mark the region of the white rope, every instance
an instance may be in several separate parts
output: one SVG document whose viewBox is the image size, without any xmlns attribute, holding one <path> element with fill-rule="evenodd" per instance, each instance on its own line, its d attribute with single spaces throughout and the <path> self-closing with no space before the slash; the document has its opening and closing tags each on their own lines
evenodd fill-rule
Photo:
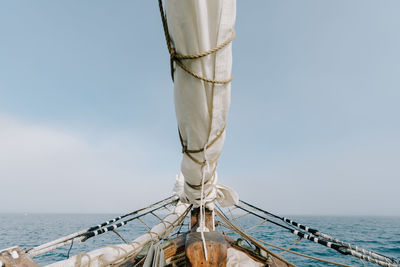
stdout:
<svg viewBox="0 0 400 267">
<path fill-rule="evenodd" d="M 200 211 L 200 219 L 199 226 L 196 232 L 200 232 L 202 240 L 204 253 L 205 255 L 205 260 L 208 261 L 208 256 L 204 232 L 209 232 L 209 230 L 206 226 L 205 221 L 205 213 L 204 192 L 204 184 L 206 173 L 209 173 L 210 168 L 209 167 L 209 163 L 206 156 L 207 144 L 204 148 L 205 165 L 203 166 L 202 167 L 202 173 L 201 190 Z M 206 170 L 204 169 L 207 168 Z"/>
</svg>

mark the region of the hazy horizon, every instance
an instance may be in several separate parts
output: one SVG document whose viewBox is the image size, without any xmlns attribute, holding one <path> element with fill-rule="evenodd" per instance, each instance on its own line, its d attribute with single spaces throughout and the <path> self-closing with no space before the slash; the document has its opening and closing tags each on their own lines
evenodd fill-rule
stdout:
<svg viewBox="0 0 400 267">
<path fill-rule="evenodd" d="M 169 57 L 156 1 L 58 1 L 44 0 L 39 2 L 5 0 L 0 5 L 0 213 L 13 212 L 24 213 L 45 212 L 118 214 L 139 208 L 171 195 L 182 155 L 177 130 L 173 99 L 173 84 L 170 78 Z M 345 0 L 325 1 L 304 0 L 237 2 L 236 37 L 233 42 L 233 74 L 231 108 L 228 116 L 226 142 L 217 168 L 220 182 L 236 189 L 242 199 L 277 214 L 400 216 L 399 196 L 400 180 L 400 33 L 400 1 Z"/>
</svg>

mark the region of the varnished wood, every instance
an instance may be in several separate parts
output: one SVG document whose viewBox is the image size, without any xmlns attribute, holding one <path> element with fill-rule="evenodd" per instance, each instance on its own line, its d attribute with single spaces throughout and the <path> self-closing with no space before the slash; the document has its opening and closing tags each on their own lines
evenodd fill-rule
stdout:
<svg viewBox="0 0 400 267">
<path fill-rule="evenodd" d="M 196 208 L 191 210 L 191 217 L 190 226 L 191 232 L 195 232 L 199 226 L 200 218 L 200 208 Z M 209 210 L 206 207 L 205 212 L 205 225 L 210 231 L 215 229 L 214 228 L 213 221 L 214 223 L 213 216 L 213 212 Z"/>
<path fill-rule="evenodd" d="M 175 255 L 179 254 L 185 250 L 185 248 L 186 234 L 184 234 L 180 236 L 171 240 L 171 245 L 168 246 L 164 248 L 164 254 L 166 259 L 173 257 Z"/>
<path fill-rule="evenodd" d="M 192 232 L 187 234 L 186 241 L 186 266 L 200 267 L 198 266 L 207 267 L 213 266 L 216 267 L 225 267 L 227 259 L 227 243 L 224 237 L 221 233 L 213 231 L 214 232 L 205 232 L 204 234 L 206 242 L 208 260 L 205 259 L 205 257 L 201 235 L 201 233 L 197 232 Z"/>
<path fill-rule="evenodd" d="M 221 233 L 213 231 L 214 227 L 214 216 L 213 212 L 207 209 L 205 211 L 205 225 L 209 230 L 211 232 L 204 232 L 207 251 L 207 261 L 205 258 L 203 243 L 200 232 L 197 232 L 200 222 L 200 209 L 196 208 L 191 211 L 190 232 L 186 236 L 185 248 L 186 262 L 186 266 L 200 267 L 217 266 L 225 267 L 227 259 L 227 248 L 228 244 Z"/>
</svg>

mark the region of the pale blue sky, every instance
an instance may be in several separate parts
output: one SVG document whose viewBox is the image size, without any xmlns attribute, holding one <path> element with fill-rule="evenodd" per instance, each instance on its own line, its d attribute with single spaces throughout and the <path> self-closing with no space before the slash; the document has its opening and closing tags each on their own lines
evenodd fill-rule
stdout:
<svg viewBox="0 0 400 267">
<path fill-rule="evenodd" d="M 232 103 L 228 121 L 226 142 L 219 166 L 220 181 L 235 188 L 243 199 L 275 212 L 285 214 L 400 215 L 399 199 L 400 177 L 400 105 L 400 2 L 396 0 L 375 1 L 369 0 L 274 0 L 237 0 L 236 37 L 233 44 L 234 78 L 232 85 Z M 156 1 L 102 1 L 7 0 L 0 3 L 0 159 L 1 203 L 0 212 L 123 212 L 170 195 L 181 156 L 173 104 L 173 92 L 169 69 L 169 60 Z"/>
</svg>

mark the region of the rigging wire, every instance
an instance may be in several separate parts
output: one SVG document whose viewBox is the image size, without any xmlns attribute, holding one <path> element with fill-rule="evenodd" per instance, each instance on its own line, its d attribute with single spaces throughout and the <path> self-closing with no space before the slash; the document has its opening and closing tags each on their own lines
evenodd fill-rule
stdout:
<svg viewBox="0 0 400 267">
<path fill-rule="evenodd" d="M 26 250 L 26 253 L 31 257 L 38 256 L 58 248 L 64 246 L 71 244 L 74 240 L 79 242 L 83 242 L 92 237 L 93 229 L 103 229 L 100 227 L 103 227 L 121 219 L 144 211 L 156 206 L 158 207 L 154 209 L 153 208 L 152 212 L 159 209 L 164 208 L 171 204 L 178 201 L 178 199 L 176 196 L 172 196 L 165 199 L 156 202 L 144 208 L 139 209 L 107 221 L 101 224 L 94 226 L 88 228 L 74 233 L 57 239 L 35 247 Z M 134 217 L 142 217 L 150 212 L 145 212 Z M 110 226 L 107 231 L 112 231 L 114 228 L 114 226 Z M 89 234 L 90 236 L 86 238 L 86 234 Z M 165 204 L 161 206 L 160 204 Z M 95 232 L 99 230 L 95 230 Z"/>
<path fill-rule="evenodd" d="M 266 242 L 249 235 L 243 230 L 242 230 L 229 221 L 225 215 L 222 215 L 223 211 L 218 207 L 217 206 L 218 210 L 216 212 L 219 217 L 223 220 L 224 220 L 226 224 L 220 224 L 227 228 L 232 230 L 239 234 L 244 238 L 252 243 L 257 247 L 264 250 L 268 253 L 277 258 L 286 262 L 286 260 L 285 260 L 278 255 L 280 254 L 275 254 L 270 251 L 263 246 L 262 244 L 270 246 L 274 248 L 282 250 L 296 255 L 315 260 L 340 266 L 349 267 L 352 265 L 348 265 L 331 261 L 311 256 L 286 249 Z M 293 264 L 289 263 L 287 263 L 291 266 L 293 266 Z"/>
<path fill-rule="evenodd" d="M 261 209 L 244 201 L 240 200 L 240 202 L 250 207 L 251 208 L 273 217 L 281 220 L 293 226 L 297 227 L 310 233 L 309 235 L 300 232 L 296 230 L 289 230 L 289 228 L 282 225 L 269 220 L 271 222 L 286 229 L 299 236 L 319 244 L 327 246 L 332 248 L 343 254 L 347 255 L 351 255 L 362 260 L 366 260 L 373 263 L 383 266 L 399 266 L 399 261 L 381 254 L 371 251 L 359 248 L 359 247 L 332 237 L 326 234 L 320 232 L 320 231 L 298 223 L 285 217 L 282 217 Z M 244 208 L 239 205 L 236 205 L 237 208 L 244 210 L 260 218 L 265 218 L 259 215 Z"/>
<path fill-rule="evenodd" d="M 134 220 L 137 219 L 139 220 L 149 228 L 149 226 L 144 223 L 140 218 L 157 210 L 164 207 L 172 204 L 178 201 L 179 200 L 174 200 L 172 201 L 167 203 L 159 207 L 153 209 L 144 213 L 138 215 L 131 218 L 118 223 L 107 227 L 101 228 L 97 230 L 88 232 L 84 234 L 83 233 L 84 237 L 83 241 L 85 241 L 90 238 L 104 233 L 110 231 L 112 231 L 120 227 L 125 225 L 129 222 Z"/>
<path fill-rule="evenodd" d="M 318 238 L 315 236 L 311 234 L 306 234 L 300 231 L 292 229 L 286 226 L 276 222 L 268 219 L 247 209 L 237 205 L 235 205 L 239 208 L 254 215 L 255 216 L 268 221 L 269 222 L 281 227 L 287 230 L 301 238 L 303 238 L 314 242 L 325 246 L 333 249 L 337 251 L 342 254 L 348 254 L 350 253 L 345 250 L 344 251 L 344 247 L 328 241 Z"/>
<path fill-rule="evenodd" d="M 98 225 L 90 227 L 88 230 L 89 231 L 93 231 L 120 220 L 121 219 L 129 216 L 134 215 L 145 210 L 155 206 L 159 204 L 174 198 L 176 198 L 175 196 L 171 196 L 169 197 L 154 203 L 149 206 L 131 212 L 123 215 L 104 222 Z"/>
<path fill-rule="evenodd" d="M 295 267 L 295 265 L 289 262 L 283 258 L 277 255 L 271 251 L 266 248 L 261 244 L 257 241 L 255 241 L 253 237 L 249 236 L 249 235 L 242 231 L 237 227 L 223 214 L 222 210 L 219 206 L 215 206 L 218 208 L 216 209 L 215 210 L 216 214 L 223 220 L 225 221 L 225 223 L 229 225 L 235 231 L 243 237 L 252 243 L 256 246 L 262 249 L 271 255 L 291 266 Z"/>
<path fill-rule="evenodd" d="M 254 209 L 264 213 L 273 217 L 281 220 L 292 225 L 308 232 L 314 234 L 318 233 L 319 231 L 317 230 L 303 225 L 291 220 L 284 217 L 279 216 L 269 212 L 261 209 L 242 200 L 240 200 L 240 202 Z"/>
</svg>

